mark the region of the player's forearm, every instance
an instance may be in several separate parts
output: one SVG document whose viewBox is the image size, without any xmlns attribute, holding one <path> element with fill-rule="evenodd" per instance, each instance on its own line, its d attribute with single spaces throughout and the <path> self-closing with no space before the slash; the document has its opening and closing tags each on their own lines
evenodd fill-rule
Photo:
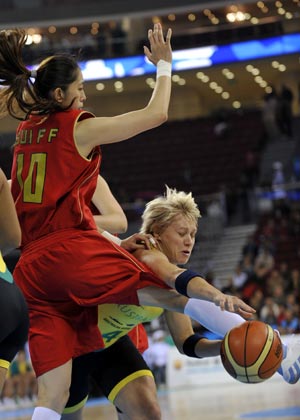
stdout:
<svg viewBox="0 0 300 420">
<path fill-rule="evenodd" d="M 118 233 L 122 233 L 126 232 L 128 226 L 126 216 L 125 218 L 122 214 L 114 213 L 116 214 L 102 215 L 94 215 L 94 219 L 97 227 L 100 232 L 100 233 L 104 230 L 109 232 L 113 234 Z"/>
<path fill-rule="evenodd" d="M 147 265 L 157 276 L 172 288 L 176 288 L 176 278 L 188 270 L 179 267 L 174 264 L 170 263 L 168 259 L 160 251 L 152 250 L 139 250 L 136 254 L 137 258 Z M 211 285 L 203 278 L 195 274 L 195 277 L 188 282 L 187 289 L 187 296 L 214 302 L 218 295 L 222 295 L 221 291 L 220 291 Z"/>
<path fill-rule="evenodd" d="M 203 299 L 208 301 L 215 302 L 217 298 L 223 294 L 222 292 L 207 282 L 206 280 L 199 276 L 192 278 L 189 282 L 187 286 L 187 295 L 191 298 Z"/>
</svg>

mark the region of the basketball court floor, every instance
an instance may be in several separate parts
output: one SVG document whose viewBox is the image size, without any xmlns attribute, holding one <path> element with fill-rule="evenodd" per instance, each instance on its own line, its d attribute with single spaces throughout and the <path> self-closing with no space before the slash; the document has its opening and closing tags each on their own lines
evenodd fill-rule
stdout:
<svg viewBox="0 0 300 420">
<path fill-rule="evenodd" d="M 159 391 L 159 399 L 162 411 L 162 420 L 237 420 L 241 419 L 270 420 L 300 420 L 300 383 L 293 385 L 286 384 L 279 375 L 275 374 L 271 379 L 259 384 L 241 384 L 234 380 L 224 384 L 219 383 L 202 385 L 171 388 Z M 85 411 L 84 420 L 116 420 L 117 418 L 113 407 L 102 398 L 89 401 Z M 29 408 L 15 411 L 0 412 L 0 419 L 21 420 L 29 420 L 33 409 Z"/>
</svg>

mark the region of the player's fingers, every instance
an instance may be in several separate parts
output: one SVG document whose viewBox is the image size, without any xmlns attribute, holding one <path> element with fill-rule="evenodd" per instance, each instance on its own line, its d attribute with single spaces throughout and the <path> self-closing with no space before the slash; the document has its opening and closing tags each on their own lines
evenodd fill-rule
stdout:
<svg viewBox="0 0 300 420">
<path fill-rule="evenodd" d="M 242 310 L 252 314 L 256 313 L 256 310 L 244 302 L 243 301 L 239 301 L 238 304 L 239 306 Z"/>
<path fill-rule="evenodd" d="M 222 311 L 226 310 L 225 305 L 226 302 L 225 299 L 220 299 L 219 302 L 219 306 Z"/>
<path fill-rule="evenodd" d="M 169 28 L 166 35 L 166 43 L 170 45 L 171 38 L 172 36 L 172 32 L 171 28 Z"/>
<path fill-rule="evenodd" d="M 147 46 L 144 46 L 144 52 L 145 56 L 149 59 L 148 60 L 154 64 L 152 57 L 152 53 L 151 52 Z"/>
<path fill-rule="evenodd" d="M 235 310 L 233 302 L 231 298 L 228 298 L 226 302 L 227 308 L 228 311 L 231 312 L 235 312 Z"/>
<path fill-rule="evenodd" d="M 153 31 L 154 30 L 150 29 L 148 31 L 148 40 L 151 41 L 153 35 Z"/>
<path fill-rule="evenodd" d="M 156 23 L 153 28 L 154 29 L 149 29 L 148 32 L 148 39 L 150 43 L 150 45 L 151 47 L 156 44 L 157 40 L 157 28 Z"/>
<path fill-rule="evenodd" d="M 162 28 L 160 24 L 158 25 L 157 34 L 157 39 L 160 43 L 164 44 L 165 42 Z"/>
<path fill-rule="evenodd" d="M 244 309 L 239 308 L 238 314 L 239 313 L 243 318 L 247 319 L 251 319 L 253 317 L 253 313 L 249 313 L 249 312 L 242 310 Z"/>
</svg>

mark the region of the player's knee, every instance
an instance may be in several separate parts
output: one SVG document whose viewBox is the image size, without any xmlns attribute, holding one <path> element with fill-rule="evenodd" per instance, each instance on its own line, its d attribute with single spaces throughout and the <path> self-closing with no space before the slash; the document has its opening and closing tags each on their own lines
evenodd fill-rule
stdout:
<svg viewBox="0 0 300 420">
<path fill-rule="evenodd" d="M 155 399 L 147 399 L 149 400 L 143 402 L 143 412 L 145 416 L 145 420 L 161 420 L 162 416 L 161 415 L 161 410 L 158 401 Z"/>
<path fill-rule="evenodd" d="M 157 401 L 154 401 L 150 406 L 146 408 L 146 409 L 149 414 L 148 420 L 161 420 L 162 416 L 161 417 L 161 412 L 160 407 Z"/>
<path fill-rule="evenodd" d="M 69 398 L 69 389 L 60 387 L 60 392 L 49 392 L 49 390 L 46 391 L 48 392 L 39 392 L 37 405 L 40 406 L 44 406 L 49 408 L 59 413 L 62 413 L 67 402 Z"/>
<path fill-rule="evenodd" d="M 132 403 L 128 406 L 124 407 L 123 410 L 116 406 L 116 409 L 118 413 L 118 418 L 119 420 L 131 418 L 129 419 L 134 420 L 160 420 L 162 419 L 160 407 L 157 400 L 153 400 L 148 398 L 143 400 L 136 404 Z"/>
</svg>

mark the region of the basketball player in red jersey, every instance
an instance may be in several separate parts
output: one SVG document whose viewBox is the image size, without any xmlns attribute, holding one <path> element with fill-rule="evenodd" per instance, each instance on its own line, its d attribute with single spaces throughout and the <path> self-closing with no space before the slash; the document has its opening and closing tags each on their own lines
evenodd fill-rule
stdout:
<svg viewBox="0 0 300 420">
<path fill-rule="evenodd" d="M 137 241 L 123 241 L 121 246 L 113 244 L 97 231 L 89 206 L 96 186 L 101 160 L 100 145 L 123 141 L 163 123 L 167 119 L 171 88 L 171 72 L 172 52 L 170 43 L 171 33 L 169 29 L 165 40 L 160 24 L 156 24 L 148 33 L 150 48 L 144 47 L 145 56 L 157 67 L 157 78 L 155 87 L 148 103 L 144 108 L 113 117 L 96 117 L 89 112 L 81 110 L 86 99 L 81 71 L 77 62 L 69 55 L 54 55 L 44 60 L 35 71 L 28 71 L 22 60 L 22 49 L 26 42 L 26 33 L 19 29 L 0 31 L 0 80 L 2 109 L 15 118 L 24 118 L 17 129 L 12 170 L 12 191 L 22 231 L 21 256 L 14 272 L 16 281 L 22 290 L 27 301 L 30 318 L 29 340 L 32 363 L 38 379 L 38 402 L 33 414 L 32 420 L 56 420 L 61 418 L 61 413 L 68 399 L 73 357 L 98 349 L 103 343 L 97 324 L 97 304 L 109 302 L 140 304 L 151 304 L 152 285 L 164 288 L 174 287 L 182 294 L 212 301 L 223 309 L 251 316 L 254 310 L 236 297 L 223 294 L 195 273 L 185 269 L 175 268 L 171 277 L 162 275 L 161 279 L 126 251 L 138 248 Z M 136 235 L 135 239 L 142 238 L 147 247 L 151 247 L 147 235 Z"/>
</svg>

